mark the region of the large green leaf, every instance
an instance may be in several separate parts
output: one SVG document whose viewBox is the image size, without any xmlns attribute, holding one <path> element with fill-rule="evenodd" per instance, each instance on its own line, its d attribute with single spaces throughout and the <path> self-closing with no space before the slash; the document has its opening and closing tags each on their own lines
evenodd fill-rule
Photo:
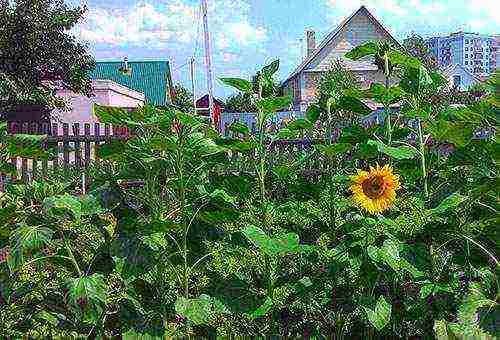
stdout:
<svg viewBox="0 0 500 340">
<path fill-rule="evenodd" d="M 451 143 L 458 147 L 463 147 L 469 144 L 473 136 L 474 129 L 471 125 L 463 122 L 451 122 L 440 120 L 439 121 L 432 123 L 429 127 L 432 137 L 439 141 Z"/>
<path fill-rule="evenodd" d="M 378 151 L 393 158 L 400 160 L 409 159 L 413 159 L 417 155 L 417 151 L 415 148 L 407 146 L 394 147 L 390 147 L 386 145 L 380 141 L 370 140 L 367 145 L 372 145 L 377 147 Z"/>
<path fill-rule="evenodd" d="M 46 159 L 50 158 L 52 154 L 51 150 L 45 150 L 43 147 L 43 142 L 46 141 L 47 137 L 46 135 L 15 134 L 14 134 L 7 136 L 7 144 L 8 152 L 10 157 L 37 158 Z"/>
<path fill-rule="evenodd" d="M 101 319 L 105 304 L 107 286 L 105 282 L 104 275 L 96 273 L 90 276 L 86 276 L 68 279 L 67 282 L 69 304 L 73 311 L 85 321 L 90 321 L 95 322 Z"/>
<path fill-rule="evenodd" d="M 213 316 L 212 306 L 212 302 L 210 296 L 202 294 L 199 298 L 190 299 L 180 296 L 177 299 L 175 303 L 175 309 L 177 313 L 185 317 L 197 325 L 206 324 Z"/>
<path fill-rule="evenodd" d="M 371 324 L 379 331 L 386 327 L 389 322 L 391 317 L 392 307 L 389 303 L 387 303 L 384 297 L 380 296 L 376 303 L 375 310 L 373 310 L 365 306 L 364 305 L 364 309 L 367 314 L 368 319 Z"/>
<path fill-rule="evenodd" d="M 283 96 L 279 97 L 269 97 L 261 99 L 256 102 L 257 107 L 262 111 L 266 113 L 270 113 L 278 111 L 282 109 L 288 108 L 292 101 L 292 98 L 289 96 Z"/>
<path fill-rule="evenodd" d="M 43 202 L 43 209 L 50 215 L 54 217 L 65 217 L 72 216 L 76 220 L 80 220 L 82 213 L 82 205 L 80 201 L 77 197 L 67 194 L 63 195 L 55 196 L 46 198 Z"/>
<path fill-rule="evenodd" d="M 420 67 L 416 68 L 406 68 L 403 74 L 402 78 L 400 82 L 400 86 L 406 93 L 416 95 L 420 94 L 423 89 L 432 85 L 433 83 L 432 79 L 429 74 L 429 73 L 425 67 L 421 65 Z"/>
<path fill-rule="evenodd" d="M 380 103 L 393 104 L 401 100 L 403 93 L 402 89 L 398 86 L 392 86 L 387 88 L 383 85 L 379 83 L 373 83 L 367 93 L 367 96 L 371 98 Z"/>
<path fill-rule="evenodd" d="M 319 105 L 315 104 L 311 104 L 307 109 L 306 111 L 306 115 L 305 116 L 308 121 L 314 124 L 319 118 L 321 113 L 321 109 Z"/>
<path fill-rule="evenodd" d="M 363 57 L 367 56 L 374 55 L 377 53 L 378 47 L 377 43 L 373 42 L 368 42 L 366 43 L 358 46 L 353 49 L 347 53 L 345 55 L 346 58 L 353 60 L 357 60 Z"/>
<path fill-rule="evenodd" d="M 299 131 L 305 129 L 309 129 L 313 127 L 313 125 L 309 120 L 300 118 L 292 121 L 286 125 L 286 128 L 291 131 Z"/>
<path fill-rule="evenodd" d="M 353 147 L 351 144 L 347 143 L 334 143 L 336 144 L 326 145 L 315 145 L 315 148 L 321 153 L 331 157 L 341 154 L 342 154 L 352 149 Z"/>
<path fill-rule="evenodd" d="M 16 267 L 24 262 L 24 256 L 25 252 L 32 252 L 37 250 L 50 244 L 54 233 L 51 229 L 41 226 L 31 226 L 22 224 L 15 229 L 10 237 L 11 251 L 11 259 L 10 263 L 11 267 Z"/>
<path fill-rule="evenodd" d="M 239 90 L 240 91 L 248 93 L 252 93 L 252 91 L 253 87 L 251 82 L 247 80 L 238 78 L 221 78 L 221 80 L 224 84 L 235 88 Z"/>
<path fill-rule="evenodd" d="M 16 166 L 13 164 L 12 163 L 1 160 L 0 161 L 0 173 L 8 175 L 15 175 L 17 171 Z"/>
<path fill-rule="evenodd" d="M 250 314 L 251 319 L 255 319 L 259 317 L 265 316 L 268 312 L 272 310 L 273 306 L 273 302 L 271 298 L 267 296 L 263 304 Z"/>
<path fill-rule="evenodd" d="M 450 209 L 454 209 L 456 208 L 467 199 L 467 196 L 464 196 L 458 193 L 453 193 L 444 199 L 436 208 L 430 210 L 434 213 L 439 214 L 444 213 Z"/>
<path fill-rule="evenodd" d="M 231 131 L 245 135 L 247 135 L 250 133 L 250 129 L 248 127 L 245 123 L 237 121 L 234 122 L 227 128 Z"/>
<path fill-rule="evenodd" d="M 104 106 L 97 104 L 93 104 L 93 114 L 98 118 L 100 123 L 119 125 L 128 125 L 129 120 L 131 115 L 130 112 L 122 108 L 116 107 Z"/>
<path fill-rule="evenodd" d="M 392 50 L 388 52 L 388 57 L 391 63 L 405 67 L 412 68 L 418 68 L 423 65 L 422 64 L 417 58 L 409 56 L 400 51 L 394 50 Z"/>
<path fill-rule="evenodd" d="M 366 115 L 372 113 L 372 109 L 371 109 L 359 99 L 355 97 L 346 95 L 342 95 L 337 101 L 337 106 L 338 108 L 348 112 L 357 113 L 357 114 Z"/>
<path fill-rule="evenodd" d="M 110 139 L 103 144 L 99 145 L 97 149 L 97 156 L 102 159 L 105 159 L 119 161 L 124 159 L 124 153 L 127 149 L 127 145 L 126 141 L 115 139 Z"/>
<path fill-rule="evenodd" d="M 244 229 L 243 233 L 253 244 L 259 248 L 264 252 L 269 255 L 274 256 L 286 255 L 288 253 L 292 253 L 300 251 L 299 239 L 298 235 L 294 233 L 290 233 L 272 238 L 266 235 L 260 228 L 253 226 L 249 226 Z"/>
<path fill-rule="evenodd" d="M 254 141 L 250 140 L 243 140 L 232 138 L 221 138 L 215 141 L 215 143 L 219 146 L 223 147 L 227 149 L 239 152 L 248 152 L 256 148 L 256 144 Z"/>
<path fill-rule="evenodd" d="M 369 245 L 367 248 L 367 252 L 372 260 L 378 263 L 383 263 L 389 266 L 395 271 L 399 273 L 408 272 L 415 278 L 422 277 L 424 274 L 416 268 L 404 258 L 400 256 L 400 244 L 394 240 L 389 239 L 384 242 L 383 246 L 379 248 L 374 246 Z"/>
<path fill-rule="evenodd" d="M 262 73 L 263 73 L 268 76 L 272 76 L 273 75 L 278 71 L 280 63 L 279 60 L 275 60 L 268 65 L 267 65 L 262 68 Z"/>
</svg>

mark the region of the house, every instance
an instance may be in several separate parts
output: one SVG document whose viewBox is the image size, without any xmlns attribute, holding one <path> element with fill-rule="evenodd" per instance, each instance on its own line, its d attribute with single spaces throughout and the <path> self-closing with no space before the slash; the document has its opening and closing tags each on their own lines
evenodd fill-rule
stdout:
<svg viewBox="0 0 500 340">
<path fill-rule="evenodd" d="M 92 123 L 98 121 L 96 117 L 92 114 L 94 104 L 131 109 L 141 106 L 145 103 L 145 95 L 138 91 L 134 90 L 108 79 L 101 79 L 97 80 L 92 80 L 92 88 L 93 96 L 89 97 L 72 92 L 69 90 L 56 90 L 58 96 L 64 98 L 71 111 L 56 111 L 53 115 L 57 121 L 70 123 L 81 122 L 79 123 L 88 122 Z"/>
<path fill-rule="evenodd" d="M 315 41 L 315 32 L 311 30 L 306 31 L 307 55 L 305 59 L 288 77 L 283 83 L 284 90 L 293 96 L 293 109 L 302 111 L 306 110 L 310 103 L 314 101 L 317 93 L 317 82 L 336 60 L 340 59 L 348 69 L 358 76 L 360 82 L 363 87 L 369 87 L 372 82 L 383 82 L 384 76 L 372 62 L 371 58 L 366 58 L 356 61 L 346 59 L 344 55 L 353 48 L 369 41 L 379 41 L 386 40 L 393 44 L 400 45 L 388 30 L 363 6 L 343 21 L 337 28 L 327 35 L 325 39 L 317 47 Z"/>
<path fill-rule="evenodd" d="M 96 62 L 96 66 L 90 77 L 96 80 L 111 80 L 116 83 L 136 91 L 145 94 L 145 102 L 159 106 L 164 106 L 169 102 L 168 91 L 169 87 L 170 69 L 168 61 L 135 61 L 129 62 L 126 57 L 124 61 L 102 62 Z"/>
<path fill-rule="evenodd" d="M 460 91 L 464 91 L 468 90 L 471 86 L 479 84 L 482 82 L 480 78 L 472 73 L 466 68 L 460 64 L 453 64 L 441 70 L 442 74 L 448 82 L 450 87 L 458 88 Z"/>
<path fill-rule="evenodd" d="M 196 104 L 197 113 L 204 116 L 209 116 L 209 95 L 207 94 L 197 99 Z M 220 122 L 220 118 L 223 111 L 224 111 L 225 103 L 221 100 L 214 97 L 213 100 L 214 110 L 213 110 L 215 126 L 219 126 Z"/>
</svg>

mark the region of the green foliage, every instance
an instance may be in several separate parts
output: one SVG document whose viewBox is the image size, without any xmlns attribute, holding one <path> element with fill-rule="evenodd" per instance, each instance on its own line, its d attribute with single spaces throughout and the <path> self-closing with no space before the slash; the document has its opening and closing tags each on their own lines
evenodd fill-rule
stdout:
<svg viewBox="0 0 500 340">
<path fill-rule="evenodd" d="M 496 239 L 498 220 L 498 145 L 496 135 L 479 140 L 473 133 L 479 129 L 495 131 L 497 110 L 489 94 L 458 110 L 434 103 L 433 96 L 444 87 L 439 76 L 422 66 L 426 64 L 384 43 L 368 43 L 348 55 L 354 59 L 371 56 L 390 81 L 361 90 L 342 82 L 350 77 L 339 69 L 333 73 L 321 100 L 309 107 L 304 117 L 294 120 L 275 132 L 270 125 L 277 111 L 290 106 L 290 97 L 280 96 L 273 84 L 280 62 L 269 63 L 250 81 L 234 79 L 225 82 L 243 91 L 257 111 L 257 132 L 240 122 L 231 124 L 232 138 L 221 137 L 206 119 L 183 110 L 145 106 L 131 112 L 97 105 L 93 108 L 101 122 L 133 127 L 134 133 L 126 139 L 116 139 L 98 147 L 99 160 L 86 169 L 91 185 L 85 196 L 74 189 L 81 172 L 60 172 L 42 181 L 27 184 L 9 183 L 0 198 L 0 334 L 12 338 L 31 337 L 152 339 L 186 337 L 395 338 L 492 338 L 499 333 L 494 321 L 498 308 L 498 259 Z M 376 165 L 390 165 L 402 184 L 388 210 L 369 215 L 352 199 L 351 176 Z M 367 124 L 365 97 L 383 103 L 383 124 Z M 369 200 L 387 185 L 377 178 L 360 186 Z M 15 152 L 24 153 L 44 140 L 21 136 Z M 10 158 L 5 124 L 0 126 L 5 142 L 4 162 Z M 397 102 L 402 110 L 389 109 Z M 284 155 L 279 148 L 291 150 Z"/>
<path fill-rule="evenodd" d="M 3 2 L 0 11 L 0 20 L 3 24 L 0 30 L 0 45 L 2 60 L 0 67 L 0 94 L 2 111 L 3 115 L 7 114 L 7 110 L 14 108 L 18 105 L 35 104 L 49 108 L 60 107 L 65 105 L 48 84 L 43 80 L 52 79 L 57 79 L 62 88 L 86 95 L 91 95 L 91 85 L 89 75 L 94 66 L 94 61 L 91 55 L 87 53 L 84 46 L 76 41 L 70 31 L 84 15 L 85 9 L 81 7 L 71 7 L 61 1 L 50 0 L 28 1 Z"/>
</svg>

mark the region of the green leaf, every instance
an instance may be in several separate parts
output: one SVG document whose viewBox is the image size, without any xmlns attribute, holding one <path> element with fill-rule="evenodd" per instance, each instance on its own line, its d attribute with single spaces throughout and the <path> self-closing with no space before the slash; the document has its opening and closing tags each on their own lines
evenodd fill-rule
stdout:
<svg viewBox="0 0 500 340">
<path fill-rule="evenodd" d="M 90 216 L 103 213 L 107 211 L 104 209 L 98 199 L 93 195 L 85 195 L 78 198 L 80 199 L 81 207 L 81 215 L 84 216 Z"/>
<path fill-rule="evenodd" d="M 109 139 L 104 144 L 100 144 L 97 149 L 97 157 L 104 159 L 119 161 L 124 159 L 124 153 L 127 149 L 127 145 L 126 141 L 115 139 Z"/>
<path fill-rule="evenodd" d="M 387 303 L 384 297 L 380 296 L 376 303 L 375 310 L 371 310 L 370 308 L 364 306 L 368 318 L 371 324 L 379 331 L 386 327 L 389 322 L 391 317 L 392 307 L 389 303 Z"/>
<path fill-rule="evenodd" d="M 229 138 L 221 138 L 215 141 L 215 143 L 219 146 L 223 147 L 230 150 L 241 152 L 247 152 L 252 150 L 256 148 L 256 143 L 251 140 L 244 140 Z"/>
<path fill-rule="evenodd" d="M 373 83 L 370 88 L 367 92 L 367 97 L 371 98 L 380 103 L 393 104 L 401 100 L 403 93 L 402 89 L 398 86 L 392 86 L 387 88 L 383 85 L 379 83 Z"/>
<path fill-rule="evenodd" d="M 95 322 L 101 319 L 105 304 L 106 292 L 107 289 L 104 276 L 96 273 L 90 276 L 87 276 L 75 278 L 71 278 L 67 280 L 68 298 L 70 305 L 74 312 L 85 320 L 91 320 Z"/>
<path fill-rule="evenodd" d="M 45 135 L 14 134 L 6 137 L 7 141 L 7 146 L 8 152 L 10 157 L 37 158 L 47 159 L 51 157 L 50 150 L 46 150 L 42 147 L 42 143 L 47 139 L 47 135 Z"/>
<path fill-rule="evenodd" d="M 240 91 L 247 93 L 252 93 L 252 89 L 253 89 L 252 83 L 247 80 L 238 78 L 221 78 L 220 80 L 226 85 L 233 87 L 239 90 Z"/>
<path fill-rule="evenodd" d="M 345 55 L 346 59 L 357 60 L 366 56 L 375 55 L 377 52 L 378 48 L 377 43 L 373 42 L 368 42 L 366 43 L 358 46 L 353 49 L 347 53 Z"/>
<path fill-rule="evenodd" d="M 266 74 L 267 76 L 271 76 L 275 74 L 278 71 L 280 63 L 279 60 L 275 60 L 268 65 L 263 67 L 262 69 L 262 73 Z"/>
<path fill-rule="evenodd" d="M 200 325 L 205 324 L 210 320 L 213 314 L 212 309 L 212 303 L 211 298 L 207 295 L 202 294 L 199 298 L 190 299 L 180 296 L 177 299 L 175 303 L 175 311 L 179 314 L 185 317 L 191 321 L 196 325 Z"/>
<path fill-rule="evenodd" d="M 281 256 L 291 253 L 297 252 L 300 250 L 299 239 L 298 235 L 294 233 L 290 233 L 272 238 L 268 237 L 260 228 L 254 226 L 250 226 L 242 230 L 243 234 L 256 246 L 269 255 L 274 256 L 278 255 Z"/>
<path fill-rule="evenodd" d="M 319 119 L 321 113 L 321 109 L 319 105 L 315 104 L 311 104 L 307 109 L 305 116 L 307 120 L 313 124 Z"/>
<path fill-rule="evenodd" d="M 453 290 L 448 284 L 438 283 L 431 283 L 429 282 L 425 284 L 420 288 L 420 298 L 423 299 L 427 298 L 429 295 L 437 293 L 442 292 L 453 294 Z"/>
<path fill-rule="evenodd" d="M 251 313 L 250 317 L 253 319 L 255 319 L 259 317 L 265 316 L 268 312 L 272 310 L 273 306 L 273 302 L 271 298 L 270 297 L 266 297 L 266 299 L 263 304 L 256 309 L 256 310 Z"/>
<path fill-rule="evenodd" d="M 325 155 L 332 157 L 337 155 L 342 154 L 352 149 L 353 147 L 351 144 L 347 143 L 334 143 L 336 144 L 326 145 L 315 145 L 315 148 L 320 152 Z"/>
<path fill-rule="evenodd" d="M 359 99 L 355 97 L 346 95 L 342 95 L 337 101 L 337 107 L 345 111 L 364 115 L 366 115 L 372 113 L 372 110 L 365 104 Z"/>
<path fill-rule="evenodd" d="M 436 208 L 430 210 L 436 214 L 440 214 L 445 212 L 450 209 L 455 209 L 469 197 L 465 196 L 464 196 L 458 193 L 453 193 L 444 199 Z"/>
<path fill-rule="evenodd" d="M 74 196 L 67 194 L 62 195 L 49 197 L 44 200 L 42 204 L 44 210 L 50 215 L 54 217 L 64 217 L 70 215 L 76 220 L 80 220 L 82 213 L 82 204 L 78 198 Z"/>
<path fill-rule="evenodd" d="M 305 129 L 309 129 L 313 127 L 313 124 L 309 121 L 305 119 L 300 118 L 292 121 L 286 125 L 286 128 L 291 131 L 299 131 Z"/>
<path fill-rule="evenodd" d="M 417 58 L 409 56 L 399 51 L 395 50 L 390 50 L 388 53 L 388 57 L 391 63 L 402 66 L 410 68 L 420 68 L 422 65 L 420 61 Z"/>
<path fill-rule="evenodd" d="M 257 107 L 262 111 L 266 113 L 270 113 L 278 111 L 289 107 L 292 101 L 291 97 L 289 96 L 282 96 L 280 97 L 270 97 L 261 99 L 256 102 Z"/>
<path fill-rule="evenodd" d="M 245 135 L 248 135 L 250 132 L 250 130 L 246 124 L 238 121 L 234 121 L 229 127 L 228 126 L 229 130 Z"/>
<path fill-rule="evenodd" d="M 2 160 L 0 160 L 0 173 L 2 173 L 8 175 L 15 175 L 17 172 L 16 166 L 13 164 L 9 162 L 6 162 Z"/>
<path fill-rule="evenodd" d="M 433 84 L 432 79 L 429 74 L 427 70 L 424 66 L 421 66 L 417 68 L 406 68 L 403 74 L 402 78 L 400 82 L 400 86 L 406 93 L 411 94 L 417 95 L 421 93 L 424 88 L 428 87 Z"/>
<path fill-rule="evenodd" d="M 463 147 L 469 144 L 473 136 L 473 127 L 469 124 L 462 122 L 451 122 L 440 120 L 431 124 L 429 127 L 432 137 L 439 141 L 443 141 L 451 143 L 458 147 Z"/>
<path fill-rule="evenodd" d="M 24 256 L 25 252 L 33 252 L 50 244 L 54 233 L 52 230 L 46 227 L 38 226 L 30 226 L 22 224 L 15 229 L 10 237 L 11 253 L 11 259 L 10 263 L 11 267 L 16 267 L 24 262 Z"/>
<path fill-rule="evenodd" d="M 417 149 L 407 146 L 394 147 L 390 147 L 386 145 L 381 141 L 369 140 L 367 144 L 369 145 L 376 146 L 379 152 L 389 156 L 398 160 L 413 159 L 417 154 Z"/>
<path fill-rule="evenodd" d="M 235 204 L 236 206 L 236 198 L 227 194 L 226 191 L 225 191 L 221 189 L 216 189 L 212 192 L 211 192 L 209 196 L 213 199 L 217 199 L 234 206 Z"/>
<path fill-rule="evenodd" d="M 131 113 L 123 108 L 99 105 L 94 103 L 93 106 L 93 114 L 98 118 L 100 123 L 108 124 L 121 125 L 128 125 L 131 115 Z"/>
</svg>

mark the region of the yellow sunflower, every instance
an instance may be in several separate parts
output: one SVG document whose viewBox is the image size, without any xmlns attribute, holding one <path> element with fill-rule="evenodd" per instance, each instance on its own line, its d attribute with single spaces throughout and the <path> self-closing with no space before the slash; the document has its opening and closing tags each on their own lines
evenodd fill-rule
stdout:
<svg viewBox="0 0 500 340">
<path fill-rule="evenodd" d="M 370 167 L 370 172 L 358 170 L 356 175 L 351 176 L 352 183 L 350 189 L 353 193 L 353 198 L 356 204 L 371 214 L 375 214 L 380 213 L 389 208 L 395 199 L 396 195 L 396 190 L 400 188 L 399 177 L 393 173 L 393 169 L 388 165 L 381 167 L 378 164 L 376 168 Z"/>
</svg>

